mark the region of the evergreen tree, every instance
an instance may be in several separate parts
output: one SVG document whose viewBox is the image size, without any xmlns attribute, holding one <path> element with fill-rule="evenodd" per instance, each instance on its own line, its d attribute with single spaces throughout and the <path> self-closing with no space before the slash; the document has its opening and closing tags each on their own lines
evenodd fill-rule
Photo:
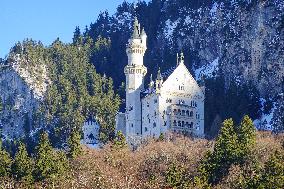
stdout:
<svg viewBox="0 0 284 189">
<path fill-rule="evenodd" d="M 12 158 L 11 158 L 9 153 L 3 149 L 2 145 L 2 141 L 0 139 L 0 177 L 2 177 L 10 175 L 11 172 Z"/>
<path fill-rule="evenodd" d="M 283 189 L 284 187 L 284 154 L 283 150 L 281 151 L 277 151 L 273 154 L 271 156 L 267 162 L 266 161 L 262 176 L 261 177 L 259 185 L 259 188 L 279 189 Z"/>
<path fill-rule="evenodd" d="M 256 142 L 256 130 L 252 120 L 246 114 L 242 120 L 239 127 L 237 127 L 238 141 L 239 153 L 241 154 L 238 154 L 239 160 L 241 162 L 243 161 L 245 156 L 250 153 Z"/>
<path fill-rule="evenodd" d="M 256 137 L 255 130 L 252 120 L 246 115 L 239 126 L 235 126 L 232 119 L 225 120 L 218 136 L 214 147 L 213 152 L 208 152 L 202 161 L 199 167 L 199 175 L 196 179 L 196 182 L 206 184 L 216 184 L 223 178 L 228 174 L 229 169 L 231 165 L 236 164 L 242 164 L 247 156 L 250 152 L 254 145 L 256 141 Z"/>
<path fill-rule="evenodd" d="M 82 38 L 80 28 L 77 26 L 75 29 L 73 37 L 73 44 L 82 44 Z"/>
<path fill-rule="evenodd" d="M 80 142 L 81 136 L 80 132 L 74 129 L 71 134 L 68 140 L 69 150 L 69 155 L 71 158 L 75 158 L 79 156 L 82 152 L 82 148 Z"/>
<path fill-rule="evenodd" d="M 33 168 L 33 163 L 32 158 L 29 157 L 27 150 L 25 146 L 22 142 L 20 142 L 18 148 L 18 150 L 15 156 L 13 165 L 12 166 L 12 171 L 14 176 L 19 180 L 23 180 L 28 182 L 32 182 L 33 178 L 32 176 Z"/>
<path fill-rule="evenodd" d="M 40 140 L 38 145 L 36 148 L 35 172 L 35 177 L 36 175 L 37 180 L 52 179 L 54 179 L 62 175 L 67 168 L 68 166 L 67 160 L 65 154 L 61 152 L 56 152 L 52 147 L 49 141 L 47 133 L 42 133 L 40 137 Z"/>
</svg>

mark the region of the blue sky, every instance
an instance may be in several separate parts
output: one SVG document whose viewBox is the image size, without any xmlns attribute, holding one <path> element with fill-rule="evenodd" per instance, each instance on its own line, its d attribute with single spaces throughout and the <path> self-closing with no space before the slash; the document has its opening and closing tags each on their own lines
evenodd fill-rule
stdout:
<svg viewBox="0 0 284 189">
<path fill-rule="evenodd" d="M 41 40 L 46 45 L 48 45 L 58 37 L 65 42 L 69 42 L 72 40 L 73 32 L 76 26 L 79 26 L 82 30 L 87 25 L 95 21 L 100 11 L 108 10 L 112 15 L 115 11 L 117 6 L 125 0 L 0 0 L 0 58 L 4 58 L 8 53 L 10 49 L 16 42 L 21 41 L 26 38 L 31 38 L 35 40 Z M 129 2 L 133 2 L 135 0 L 126 0 Z"/>
</svg>

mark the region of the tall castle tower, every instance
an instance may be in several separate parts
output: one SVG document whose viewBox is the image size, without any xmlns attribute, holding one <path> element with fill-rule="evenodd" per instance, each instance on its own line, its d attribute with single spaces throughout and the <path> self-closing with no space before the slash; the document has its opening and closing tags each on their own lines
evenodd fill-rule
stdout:
<svg viewBox="0 0 284 189">
<path fill-rule="evenodd" d="M 132 136 L 141 135 L 142 131 L 142 123 L 141 119 L 142 115 L 141 93 L 144 89 L 144 78 L 147 72 L 147 68 L 143 64 L 143 59 L 145 52 L 147 48 L 146 44 L 147 36 L 143 28 L 141 31 L 137 18 L 135 18 L 133 29 L 133 33 L 127 44 L 126 52 L 128 57 L 128 63 L 124 70 L 126 77 L 126 110 L 125 114 L 126 118 L 126 136 Z"/>
</svg>

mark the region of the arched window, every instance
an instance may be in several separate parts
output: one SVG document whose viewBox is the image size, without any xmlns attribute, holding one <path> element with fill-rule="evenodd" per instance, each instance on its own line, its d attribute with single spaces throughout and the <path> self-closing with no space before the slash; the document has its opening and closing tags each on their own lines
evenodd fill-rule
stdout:
<svg viewBox="0 0 284 189">
<path fill-rule="evenodd" d="M 156 123 L 154 122 L 153 124 L 153 128 L 155 128 L 156 127 Z"/>
<path fill-rule="evenodd" d="M 193 111 L 190 112 L 190 117 L 193 117 Z"/>
<path fill-rule="evenodd" d="M 178 109 L 178 114 L 181 115 L 181 111 L 182 110 Z"/>
<path fill-rule="evenodd" d="M 185 116 L 185 110 L 182 110 L 182 115 Z"/>
<path fill-rule="evenodd" d="M 178 125 L 180 128 L 181 124 L 181 121 L 178 121 Z"/>
<path fill-rule="evenodd" d="M 182 121 L 182 127 L 184 127 L 184 121 Z"/>
<path fill-rule="evenodd" d="M 193 122 L 190 123 L 190 128 L 193 128 Z"/>
<path fill-rule="evenodd" d="M 187 116 L 189 116 L 189 110 L 187 110 L 186 113 Z"/>
<path fill-rule="evenodd" d="M 174 120 L 173 125 L 176 126 L 177 126 L 177 124 L 176 120 Z"/>
</svg>

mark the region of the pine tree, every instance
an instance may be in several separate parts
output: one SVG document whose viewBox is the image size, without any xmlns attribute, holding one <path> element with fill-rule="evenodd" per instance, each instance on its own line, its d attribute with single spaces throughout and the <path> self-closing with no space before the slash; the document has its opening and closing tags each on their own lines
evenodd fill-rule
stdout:
<svg viewBox="0 0 284 189">
<path fill-rule="evenodd" d="M 2 177 L 10 175 L 11 172 L 12 158 L 11 158 L 9 153 L 3 149 L 2 145 L 2 141 L 0 139 L 0 177 Z"/>
<path fill-rule="evenodd" d="M 271 155 L 271 156 L 267 162 L 266 161 L 262 176 L 260 180 L 260 184 L 259 188 L 279 189 L 283 189 L 284 187 L 284 152 L 283 150 L 281 151 L 275 151 L 275 153 Z"/>
<path fill-rule="evenodd" d="M 206 183 L 207 182 L 211 184 L 214 184 L 219 182 L 228 172 L 229 168 L 234 161 L 237 156 L 238 152 L 238 142 L 237 133 L 235 132 L 233 120 L 229 119 L 224 121 L 219 135 L 216 141 L 213 152 L 208 152 L 207 154 L 201 163 L 199 167 L 200 176 L 199 176 L 202 182 Z"/>
<path fill-rule="evenodd" d="M 68 167 L 68 162 L 66 156 L 63 152 L 59 151 L 55 151 L 52 147 L 49 141 L 47 133 L 42 133 L 40 137 L 40 140 L 38 145 L 36 148 L 35 172 L 35 177 L 36 175 L 37 180 L 52 179 L 56 179 L 61 176 L 65 172 Z"/>
<path fill-rule="evenodd" d="M 252 120 L 246 114 L 242 120 L 240 125 L 241 126 L 237 127 L 238 139 L 239 152 L 238 157 L 239 155 L 239 161 L 243 161 L 246 155 L 250 153 L 251 150 L 256 142 L 256 130 Z"/>
<path fill-rule="evenodd" d="M 255 128 L 251 119 L 246 115 L 239 126 L 235 126 L 232 119 L 225 120 L 218 136 L 212 153 L 209 151 L 203 159 L 198 169 L 200 175 L 195 179 L 199 184 L 203 183 L 205 187 L 207 184 L 217 184 L 223 177 L 227 175 L 230 167 L 234 164 L 239 164 L 243 163 L 246 157 L 248 156 L 256 141 L 256 137 Z"/>
<path fill-rule="evenodd" d="M 46 133 L 42 133 L 40 137 L 40 140 L 38 145 L 36 148 L 36 155 L 35 170 L 36 176 L 38 180 L 43 180 L 43 179 L 51 177 L 53 173 L 54 160 L 53 155 L 54 155 L 53 150 L 48 138 L 48 134 Z"/>
<path fill-rule="evenodd" d="M 82 148 L 80 142 L 81 136 L 80 132 L 74 129 L 72 130 L 74 131 L 72 131 L 70 136 L 68 140 L 69 150 L 69 155 L 71 158 L 75 158 L 79 156 L 82 152 Z"/>
<path fill-rule="evenodd" d="M 25 146 L 22 142 L 20 142 L 18 148 L 18 150 L 15 156 L 13 165 L 12 166 L 12 171 L 14 176 L 19 180 L 23 180 L 28 182 L 32 182 L 33 180 L 32 174 L 33 170 L 33 163 L 32 158 L 29 157 L 27 150 Z"/>
</svg>

